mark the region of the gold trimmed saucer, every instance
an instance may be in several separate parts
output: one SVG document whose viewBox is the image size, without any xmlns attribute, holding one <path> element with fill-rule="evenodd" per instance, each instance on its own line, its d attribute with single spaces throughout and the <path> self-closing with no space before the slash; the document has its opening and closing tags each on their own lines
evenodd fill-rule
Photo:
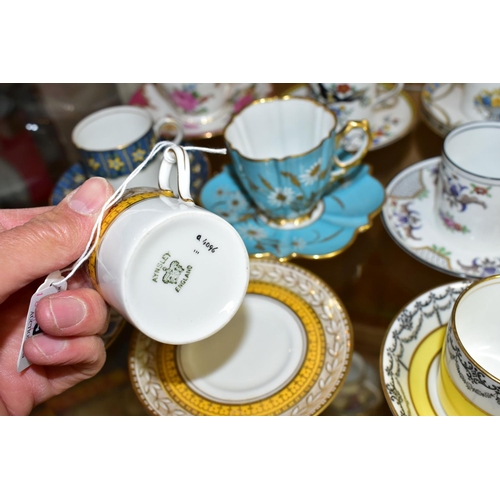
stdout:
<svg viewBox="0 0 500 500">
<path fill-rule="evenodd" d="M 132 337 L 129 354 L 129 371 L 133 387 L 141 403 L 153 415 L 269 416 L 274 415 L 316 415 L 329 405 L 339 391 L 346 377 L 352 359 L 352 327 L 345 308 L 331 288 L 311 272 L 291 263 L 281 263 L 275 259 L 252 259 L 250 261 L 250 280 L 248 292 L 239 311 L 226 327 L 211 337 L 202 341 L 179 346 L 157 343 L 136 330 Z"/>
<path fill-rule="evenodd" d="M 426 83 L 421 90 L 421 112 L 423 120 L 429 128 L 439 136 L 444 137 L 453 129 L 472 120 L 466 117 L 461 110 L 461 102 L 463 95 L 463 83 Z"/>
</svg>

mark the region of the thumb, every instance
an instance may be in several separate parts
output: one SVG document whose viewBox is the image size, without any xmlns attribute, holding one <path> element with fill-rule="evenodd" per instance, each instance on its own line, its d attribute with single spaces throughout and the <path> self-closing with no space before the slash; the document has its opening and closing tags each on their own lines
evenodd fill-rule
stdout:
<svg viewBox="0 0 500 500">
<path fill-rule="evenodd" d="M 0 233 L 0 273 L 2 277 L 0 284 L 0 304 L 4 301 L 9 295 L 35 280 L 46 276 L 53 271 L 65 268 L 81 256 L 89 240 L 93 227 L 102 207 L 113 192 L 113 188 L 104 178 L 95 177 L 88 180 L 77 189 L 71 193 L 55 207 L 34 217 L 24 225 Z"/>
</svg>

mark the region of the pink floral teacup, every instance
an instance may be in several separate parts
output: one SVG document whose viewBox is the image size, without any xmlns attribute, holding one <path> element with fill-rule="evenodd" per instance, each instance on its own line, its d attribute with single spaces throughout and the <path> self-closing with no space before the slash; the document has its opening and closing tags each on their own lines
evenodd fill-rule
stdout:
<svg viewBox="0 0 500 500">
<path fill-rule="evenodd" d="M 244 91 L 249 84 L 221 83 L 160 83 L 156 85 L 165 99 L 172 105 L 181 121 L 186 124 L 201 125 L 207 124 L 233 112 L 234 101 L 238 99 L 238 94 L 245 95 Z"/>
</svg>

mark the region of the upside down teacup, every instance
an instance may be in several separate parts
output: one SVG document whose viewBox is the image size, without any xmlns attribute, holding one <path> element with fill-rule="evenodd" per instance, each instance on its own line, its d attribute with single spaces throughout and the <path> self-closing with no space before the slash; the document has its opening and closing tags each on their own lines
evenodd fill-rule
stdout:
<svg viewBox="0 0 500 500">
<path fill-rule="evenodd" d="M 164 152 L 158 180 L 159 189 L 142 187 L 126 190 L 124 196 L 111 207 L 103 220 L 97 246 L 88 261 L 89 275 L 95 287 L 106 301 L 142 333 L 159 342 L 173 344 L 186 344 L 209 337 L 223 328 L 236 313 L 246 294 L 249 278 L 249 258 L 247 250 L 239 234 L 226 220 L 196 205 L 191 198 L 189 160 L 186 149 L 173 145 Z M 171 182 L 174 159 L 177 163 L 177 196 Z"/>
<path fill-rule="evenodd" d="M 498 332 L 498 309 L 500 302 L 500 275 L 495 275 L 475 282 L 463 291 L 455 302 L 447 328 L 439 366 L 438 385 L 439 399 L 448 415 L 465 415 L 469 416 L 500 415 L 500 336 Z"/>
<path fill-rule="evenodd" d="M 500 244 L 500 123 L 487 121 L 467 123 L 454 129 L 447 134 L 443 143 L 442 158 L 437 171 L 437 184 L 434 207 L 436 217 L 439 225 L 453 244 L 472 250 L 479 248 L 483 251 L 491 250 L 497 251 Z"/>
<path fill-rule="evenodd" d="M 321 103 L 309 98 L 285 96 L 256 100 L 233 116 L 224 131 L 224 138 L 232 159 L 235 173 L 243 187 L 263 218 L 276 225 L 299 224 L 309 219 L 314 211 L 321 210 L 321 199 L 350 169 L 360 163 L 370 147 L 371 139 L 368 123 L 364 121 L 350 121 L 341 131 L 337 131 L 337 119 L 334 113 Z M 355 152 L 347 152 L 341 146 L 342 139 L 353 131 L 362 132 L 362 143 Z"/>
</svg>

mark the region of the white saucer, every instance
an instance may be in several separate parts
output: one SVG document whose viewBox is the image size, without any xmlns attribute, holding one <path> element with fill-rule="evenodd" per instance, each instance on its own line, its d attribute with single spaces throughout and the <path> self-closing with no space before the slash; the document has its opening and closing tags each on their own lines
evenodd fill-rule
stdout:
<svg viewBox="0 0 500 500">
<path fill-rule="evenodd" d="M 500 251 L 495 255 L 483 251 L 480 247 L 472 249 L 454 245 L 447 232 L 437 220 L 433 212 L 435 189 L 435 182 L 440 156 L 416 163 L 401 172 L 386 186 L 386 199 L 382 211 L 382 220 L 388 232 L 400 247 L 416 259 L 433 268 L 456 277 L 476 279 L 500 273 Z"/>
<path fill-rule="evenodd" d="M 450 317 L 453 306 L 458 296 L 471 282 L 467 280 L 440 286 L 424 293 L 405 306 L 390 325 L 382 344 L 380 360 L 380 373 L 384 394 L 391 410 L 395 416 L 447 416 L 438 397 L 437 384 L 440 352 L 444 337 L 446 325 Z"/>
<path fill-rule="evenodd" d="M 250 89 L 245 101 L 232 102 L 233 107 L 228 113 L 221 117 L 219 117 L 208 123 L 202 124 L 184 123 L 180 120 L 184 128 L 184 139 L 192 139 L 209 138 L 220 135 L 232 116 L 234 112 L 238 111 L 241 107 L 256 99 L 267 97 L 271 94 L 273 89 L 271 83 L 255 83 Z M 170 104 L 165 99 L 155 84 L 148 83 L 143 85 L 139 91 L 140 97 L 136 96 L 132 96 L 131 103 L 142 103 L 151 113 L 156 120 L 168 115 L 176 116 L 176 113 Z"/>
<path fill-rule="evenodd" d="M 463 95 L 463 84 L 459 83 L 427 83 L 422 88 L 421 93 L 422 113 L 424 120 L 431 129 L 439 135 L 443 137 L 457 126 L 472 121 L 464 115 L 461 109 L 461 102 Z"/>
<path fill-rule="evenodd" d="M 315 275 L 294 264 L 280 263 L 275 259 L 250 259 L 250 282 L 248 292 L 239 311 L 226 327 L 208 339 L 182 346 L 159 344 L 136 330 L 132 337 L 129 355 L 129 371 L 135 392 L 146 409 L 153 415 L 316 415 L 329 405 L 340 389 L 346 377 L 352 357 L 352 328 L 346 310 L 334 292 Z"/>
<path fill-rule="evenodd" d="M 412 129 L 416 123 L 417 119 L 417 115 L 413 101 L 407 93 L 403 91 L 395 98 L 389 99 L 385 105 L 381 106 L 375 111 L 373 123 L 370 124 L 373 141 L 369 151 L 376 150 L 390 145 L 406 136 Z M 291 95 L 313 97 L 310 87 L 306 84 L 302 84 L 287 92 Z M 347 141 L 344 145 L 348 151 L 353 149 L 354 145 Z M 358 137 L 354 140 L 358 141 Z"/>
</svg>

